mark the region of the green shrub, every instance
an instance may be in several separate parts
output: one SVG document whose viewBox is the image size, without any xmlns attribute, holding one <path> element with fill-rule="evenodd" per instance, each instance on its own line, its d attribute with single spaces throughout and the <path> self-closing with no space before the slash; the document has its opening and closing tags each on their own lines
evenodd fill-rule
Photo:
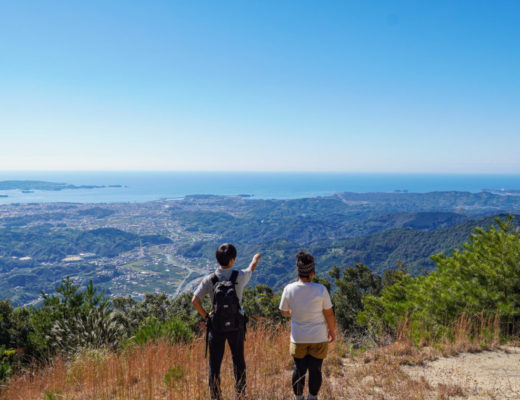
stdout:
<svg viewBox="0 0 520 400">
<path fill-rule="evenodd" d="M 340 280 L 338 270 L 331 270 L 331 276 L 336 277 L 335 284 L 337 290 L 332 296 L 332 300 L 335 307 L 335 313 L 339 328 L 348 333 L 360 332 L 360 327 L 357 320 L 357 316 L 364 308 L 364 298 L 370 295 L 378 296 L 381 291 L 382 285 L 381 277 L 372 271 L 362 263 L 358 263 L 353 267 L 343 269 L 343 276 Z"/>
<path fill-rule="evenodd" d="M 506 325 L 515 326 L 514 322 L 520 320 L 520 236 L 517 230 L 513 229 L 512 216 L 505 221 L 497 219 L 495 224 L 487 230 L 476 228 L 469 241 L 463 245 L 463 250 L 455 250 L 451 256 L 440 254 L 433 256 L 437 270 L 426 276 L 412 277 L 405 275 L 392 285 L 384 288 L 380 297 L 368 296 L 364 299 L 365 308 L 358 316 L 358 321 L 376 334 L 386 331 L 395 334 L 403 320 L 407 318 L 413 319 L 408 326 L 412 337 L 416 342 L 422 339 L 437 340 L 444 338 L 453 339 L 455 322 L 463 313 L 477 327 L 479 318 L 492 318 L 496 315 Z M 488 336 L 493 335 L 481 327 L 481 335 Z"/>
<path fill-rule="evenodd" d="M 133 343 L 140 345 L 144 344 L 150 341 L 156 341 L 165 337 L 170 343 L 187 342 L 192 340 L 194 335 L 189 326 L 177 318 L 174 318 L 165 322 L 161 322 L 154 317 L 150 317 L 144 321 L 135 334 L 130 340 Z"/>
<path fill-rule="evenodd" d="M 12 374 L 12 361 L 15 354 L 16 353 L 14 349 L 7 349 L 2 345 L 0 348 L 0 381 L 4 381 L 7 378 Z"/>
<path fill-rule="evenodd" d="M 251 323 L 254 324 L 256 319 L 260 316 L 260 319 L 266 319 L 274 323 L 283 322 L 284 318 L 280 312 L 279 307 L 281 296 L 279 293 L 274 293 L 270 287 L 266 285 L 257 285 L 253 287 L 246 287 L 243 293 L 242 305 L 246 315 L 251 318 Z"/>
<path fill-rule="evenodd" d="M 59 350 L 71 353 L 82 349 L 110 347 L 114 348 L 118 346 L 125 333 L 124 328 L 117 318 L 117 312 L 110 309 L 106 302 L 97 307 L 90 307 L 79 314 L 66 319 L 56 321 L 50 333 L 49 337 L 51 346 Z"/>
</svg>

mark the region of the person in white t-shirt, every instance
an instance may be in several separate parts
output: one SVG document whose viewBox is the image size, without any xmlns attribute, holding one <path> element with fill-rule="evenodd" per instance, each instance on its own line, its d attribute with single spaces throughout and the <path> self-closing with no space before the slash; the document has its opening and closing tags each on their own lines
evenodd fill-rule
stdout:
<svg viewBox="0 0 520 400">
<path fill-rule="evenodd" d="M 291 317 L 290 353 L 295 363 L 292 379 L 292 383 L 295 400 L 304 400 L 303 394 L 305 383 L 305 375 L 309 370 L 309 395 L 307 399 L 316 400 L 322 381 L 321 369 L 323 361 L 327 354 L 328 344 L 335 340 L 335 321 L 329 294 L 325 286 L 311 281 L 315 274 L 314 258 L 310 253 L 302 251 L 296 255 L 297 263 L 298 281 L 290 284 L 284 288 L 279 308 L 283 315 Z"/>
</svg>

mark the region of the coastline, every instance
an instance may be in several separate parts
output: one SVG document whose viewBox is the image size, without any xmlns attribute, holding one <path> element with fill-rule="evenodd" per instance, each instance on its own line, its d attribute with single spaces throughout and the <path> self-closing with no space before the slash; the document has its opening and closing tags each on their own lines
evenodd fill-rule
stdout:
<svg viewBox="0 0 520 400">
<path fill-rule="evenodd" d="M 56 202 L 89 203 L 138 203 L 150 201 L 178 199 L 187 196 L 239 196 L 243 198 L 266 200 L 272 199 L 283 200 L 324 197 L 346 192 L 359 193 L 420 193 L 454 191 L 476 193 L 485 192 L 503 195 L 517 195 L 520 188 L 520 174 L 410 174 L 328 173 L 307 173 L 183 172 L 63 172 L 0 172 L 0 181 L 13 180 L 38 180 L 50 182 L 65 182 L 60 190 L 39 190 L 34 188 L 26 189 L 26 194 L 19 190 L 0 190 L 0 204 L 23 203 L 52 203 Z"/>
</svg>

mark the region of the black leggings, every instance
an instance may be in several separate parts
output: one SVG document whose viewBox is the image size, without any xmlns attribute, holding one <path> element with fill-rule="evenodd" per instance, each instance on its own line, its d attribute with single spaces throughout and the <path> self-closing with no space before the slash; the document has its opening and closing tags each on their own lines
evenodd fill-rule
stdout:
<svg viewBox="0 0 520 400">
<path fill-rule="evenodd" d="M 317 396 L 322 382 L 322 375 L 321 370 L 323 359 L 316 358 L 310 355 L 307 355 L 303 358 L 294 358 L 295 363 L 292 380 L 293 390 L 295 395 L 299 396 L 303 395 L 303 392 L 305 384 L 305 376 L 308 369 L 309 372 L 309 393 L 314 396 Z"/>
</svg>

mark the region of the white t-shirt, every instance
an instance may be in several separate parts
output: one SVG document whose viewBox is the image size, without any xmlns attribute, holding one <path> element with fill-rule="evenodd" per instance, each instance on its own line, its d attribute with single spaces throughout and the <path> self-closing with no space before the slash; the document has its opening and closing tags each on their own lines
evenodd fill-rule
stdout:
<svg viewBox="0 0 520 400">
<path fill-rule="evenodd" d="M 291 343 L 322 343 L 328 341 L 328 331 L 323 311 L 332 308 L 332 305 L 328 291 L 324 285 L 313 282 L 302 282 L 298 281 L 290 284 L 284 288 L 279 308 L 283 311 L 291 311 Z"/>
</svg>

